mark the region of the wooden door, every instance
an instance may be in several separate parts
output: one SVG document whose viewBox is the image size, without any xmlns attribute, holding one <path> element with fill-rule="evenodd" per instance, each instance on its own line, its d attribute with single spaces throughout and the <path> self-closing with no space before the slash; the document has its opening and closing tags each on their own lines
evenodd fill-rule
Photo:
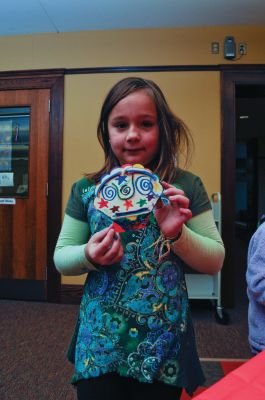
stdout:
<svg viewBox="0 0 265 400">
<path fill-rule="evenodd" d="M 50 89 L 34 89 L 32 90 L 13 90 L 0 92 L 0 109 L 8 124 L 2 126 L 2 143 L 0 138 L 0 279 L 8 284 L 11 280 L 26 284 L 30 282 L 40 283 L 38 287 L 33 285 L 36 295 L 28 292 L 28 299 L 44 299 L 46 296 L 45 292 L 47 271 L 47 203 L 49 124 L 49 107 Z M 24 109 L 28 110 L 28 140 L 20 142 L 19 135 L 25 135 L 21 127 L 21 133 L 15 119 Z M 23 181 L 19 180 L 20 170 L 18 159 L 23 171 Z M 8 160 L 4 165 L 5 154 Z M 17 294 L 19 298 L 19 284 Z M 11 114 L 17 111 L 16 116 Z M 25 160 L 22 167 L 22 158 Z"/>
</svg>

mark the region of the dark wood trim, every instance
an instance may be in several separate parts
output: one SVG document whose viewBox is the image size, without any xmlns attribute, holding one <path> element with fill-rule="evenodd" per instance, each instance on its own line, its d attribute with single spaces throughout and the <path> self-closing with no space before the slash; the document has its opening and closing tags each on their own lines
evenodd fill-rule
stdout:
<svg viewBox="0 0 265 400">
<path fill-rule="evenodd" d="M 265 69 L 265 64 L 235 64 L 229 63 L 231 64 L 221 64 L 220 67 L 220 71 L 233 72 L 244 72 L 248 73 L 251 72 L 251 73 L 255 72 L 258 74 L 262 74 Z"/>
<path fill-rule="evenodd" d="M 66 284 L 62 284 L 61 287 L 61 298 L 60 302 L 63 304 L 80 304 L 82 295 L 83 293 L 83 285 Z"/>
<path fill-rule="evenodd" d="M 235 217 L 235 132 L 235 87 L 233 83 L 222 74 L 221 77 L 221 124 L 222 128 L 221 135 L 221 182 L 222 204 L 222 236 L 226 251 L 226 256 L 222 271 L 221 288 L 221 292 L 222 304 L 226 307 L 234 307 L 234 254 L 235 234 L 233 224 Z"/>
<path fill-rule="evenodd" d="M 235 71 L 233 70 L 243 71 L 247 70 L 260 71 L 261 69 L 265 69 L 265 64 L 234 64 L 230 64 L 210 65 L 170 65 L 148 66 L 132 66 L 110 67 L 77 68 L 73 68 L 65 69 L 65 74 L 71 75 L 72 74 L 86 74 L 109 73 L 119 73 L 152 72 L 177 72 L 188 71 L 192 72 L 197 71 Z"/>
<path fill-rule="evenodd" d="M 215 65 L 161 65 L 159 66 L 118 66 L 96 67 L 69 68 L 61 69 L 34 70 L 8 71 L 0 72 L 0 79 L 9 78 L 14 76 L 21 77 L 31 77 L 40 75 L 44 77 L 46 75 L 48 76 L 56 74 L 64 75 L 87 74 L 115 73 L 124 73 L 147 72 L 164 72 L 187 71 L 219 71 L 221 66 Z"/>
<path fill-rule="evenodd" d="M 63 75 L 86 74 L 116 73 L 154 72 L 177 72 L 188 71 L 192 72 L 197 71 L 220 71 L 233 72 L 237 71 L 240 72 L 249 71 L 260 73 L 265 69 L 265 64 L 238 64 L 231 62 L 226 64 L 208 65 L 173 65 L 129 66 L 117 66 L 95 67 L 69 68 L 53 69 L 26 70 L 14 71 L 4 71 L 0 72 L 0 79 L 7 79 L 15 77 L 28 77 L 31 79 L 35 76 L 49 77 L 52 75 Z"/>
<path fill-rule="evenodd" d="M 62 160 L 63 138 L 63 120 L 64 98 L 64 77 L 63 70 L 48 70 L 42 71 L 0 72 L 0 90 L 45 89 L 50 89 L 51 107 L 50 120 L 48 182 L 49 190 L 48 201 L 47 224 L 47 277 L 46 300 L 53 302 L 59 302 L 60 298 L 60 285 L 61 280 L 60 275 L 56 270 L 53 261 L 53 252 L 60 229 L 61 225 L 62 182 Z"/>
<path fill-rule="evenodd" d="M 222 235 L 226 251 L 226 255 L 222 273 L 222 301 L 225 307 L 234 307 L 235 267 L 236 260 L 235 245 L 235 228 L 236 206 L 236 194 L 235 190 L 236 178 L 236 112 L 235 108 L 236 102 L 236 86 L 241 85 L 265 85 L 265 65 L 258 65 L 231 70 L 225 69 L 221 71 L 221 182 L 222 204 Z"/>
<path fill-rule="evenodd" d="M 45 81 L 44 78 L 46 77 L 50 78 L 52 76 L 63 76 L 65 72 L 65 69 L 35 69 L 37 70 L 31 69 L 33 70 L 24 70 L 4 71 L 0 71 L 0 79 L 4 79 L 22 78 L 20 77 L 28 78 L 32 79 L 32 78 L 36 77 L 37 79 L 41 77 L 42 83 L 40 83 L 41 85 Z"/>
<path fill-rule="evenodd" d="M 14 76 L 27 78 L 31 79 L 35 76 L 41 75 L 42 77 L 56 74 L 63 75 L 90 74 L 113 73 L 127 73 L 150 72 L 165 72 L 198 71 L 219 71 L 221 66 L 215 65 L 161 65 L 159 66 L 119 66 L 97 67 L 70 68 L 62 69 L 32 70 L 10 71 L 6 71 L 0 72 L 0 79 L 8 79 Z"/>
<path fill-rule="evenodd" d="M 56 269 L 53 260 L 53 255 L 55 246 L 57 241 L 61 226 L 62 204 L 62 179 L 63 143 L 63 129 L 64 107 L 64 76 L 60 74 L 54 83 L 51 89 L 50 133 L 49 140 L 49 152 L 48 189 L 49 193 L 48 198 L 48 214 L 47 225 L 49 233 L 47 239 L 47 258 L 48 262 L 47 269 L 47 300 L 57 302 L 60 300 L 60 295 L 61 277 L 59 273 Z"/>
<path fill-rule="evenodd" d="M 110 73 L 124 73 L 147 72 L 172 72 L 179 71 L 177 72 L 184 71 L 218 71 L 219 67 L 215 65 L 161 65 L 159 66 L 131 66 L 109 67 L 97 67 L 87 68 L 89 67 L 81 68 L 71 68 L 65 70 L 65 74 L 69 75 L 76 74 L 87 74 Z"/>
</svg>

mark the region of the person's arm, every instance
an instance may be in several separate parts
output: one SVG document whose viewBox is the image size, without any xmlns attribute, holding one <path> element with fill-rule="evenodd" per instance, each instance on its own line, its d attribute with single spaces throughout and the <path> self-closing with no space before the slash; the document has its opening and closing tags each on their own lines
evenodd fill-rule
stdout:
<svg viewBox="0 0 265 400">
<path fill-rule="evenodd" d="M 248 291 L 249 295 L 253 298 L 259 303 L 265 305 L 265 225 L 259 228 L 251 239 L 248 252 L 248 262 L 246 278 L 247 278 Z"/>
<path fill-rule="evenodd" d="M 62 274 L 71 276 L 84 274 L 91 270 L 96 270 L 95 266 L 90 262 L 88 260 L 85 255 L 85 249 L 89 236 L 89 231 L 87 222 L 82 221 L 71 217 L 69 215 L 65 214 L 60 234 L 57 242 L 54 254 L 54 262 L 57 270 Z"/>
<path fill-rule="evenodd" d="M 210 274 L 215 274 L 222 268 L 225 252 L 224 246 L 220 235 L 217 229 L 213 216 L 212 210 L 208 210 L 190 219 L 183 226 L 181 235 L 177 241 L 173 242 L 171 246 L 173 251 L 177 255 L 190 267 L 200 272 Z"/>
</svg>

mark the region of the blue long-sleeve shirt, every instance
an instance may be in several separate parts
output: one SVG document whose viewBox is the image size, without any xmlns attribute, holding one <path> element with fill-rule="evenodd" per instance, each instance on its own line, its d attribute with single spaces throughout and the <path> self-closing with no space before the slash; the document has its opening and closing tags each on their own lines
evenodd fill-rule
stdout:
<svg viewBox="0 0 265 400">
<path fill-rule="evenodd" d="M 249 328 L 249 342 L 253 353 L 257 353 L 257 352 L 265 349 L 265 222 L 259 226 L 259 227 L 250 240 L 248 251 L 248 263 L 246 276 L 247 282 L 247 292 L 249 300 L 248 320 Z"/>
</svg>

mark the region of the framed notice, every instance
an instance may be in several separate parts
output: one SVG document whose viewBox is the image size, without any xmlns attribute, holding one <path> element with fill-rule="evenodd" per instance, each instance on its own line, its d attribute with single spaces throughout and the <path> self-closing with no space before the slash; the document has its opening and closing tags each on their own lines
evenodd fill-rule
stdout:
<svg viewBox="0 0 265 400">
<path fill-rule="evenodd" d="M 11 171 L 12 167 L 12 120 L 7 120 L 1 121 L 0 119 L 0 171 Z"/>
<path fill-rule="evenodd" d="M 14 186 L 14 176 L 13 172 L 0 172 L 0 187 L 10 187 Z"/>
</svg>

